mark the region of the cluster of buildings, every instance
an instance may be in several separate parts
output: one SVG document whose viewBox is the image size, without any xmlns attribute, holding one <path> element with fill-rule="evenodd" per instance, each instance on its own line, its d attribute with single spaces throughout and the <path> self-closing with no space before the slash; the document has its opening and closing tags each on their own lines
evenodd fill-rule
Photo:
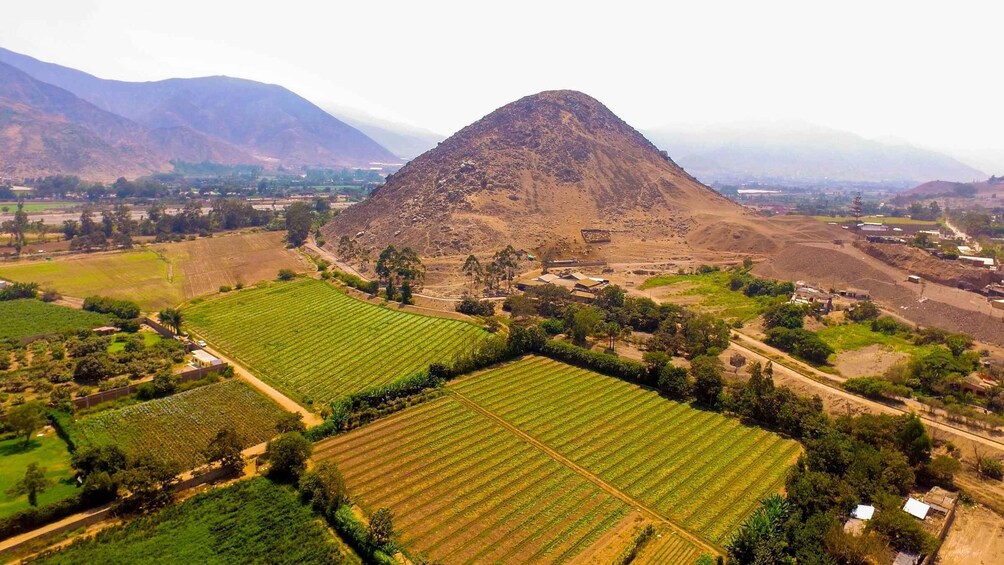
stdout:
<svg viewBox="0 0 1004 565">
<path fill-rule="evenodd" d="M 843 300 L 848 303 L 860 300 L 870 300 L 871 296 L 869 290 L 854 288 L 847 288 L 834 293 L 828 292 L 802 281 L 797 281 L 795 290 L 789 301 L 794 304 L 807 305 L 811 306 L 821 313 L 826 314 L 834 310 L 834 302 Z"/>
<path fill-rule="evenodd" d="M 958 494 L 939 487 L 934 487 L 918 498 L 911 496 L 906 499 L 901 511 L 906 513 L 921 521 L 924 529 L 939 539 L 943 539 L 951 522 L 951 517 L 955 510 L 958 498 Z M 865 533 L 868 521 L 872 520 L 878 510 L 872 505 L 858 505 L 851 513 L 849 518 L 844 522 L 844 531 L 855 536 Z M 922 556 L 906 552 L 898 552 L 893 561 L 893 565 L 917 565 L 921 560 Z"/>
<path fill-rule="evenodd" d="M 550 285 L 568 288 L 573 299 L 583 302 L 591 302 L 599 291 L 608 286 L 609 280 L 602 278 L 589 276 L 577 271 L 568 271 L 561 274 L 547 273 L 528 279 L 520 280 L 516 282 L 517 289 L 524 291 L 528 288 Z"/>
</svg>

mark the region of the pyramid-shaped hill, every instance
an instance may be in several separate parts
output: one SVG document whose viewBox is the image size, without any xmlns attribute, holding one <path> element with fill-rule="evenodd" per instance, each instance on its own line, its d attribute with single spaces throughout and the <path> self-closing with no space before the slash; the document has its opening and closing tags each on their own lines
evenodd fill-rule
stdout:
<svg viewBox="0 0 1004 565">
<path fill-rule="evenodd" d="M 398 171 L 367 200 L 344 211 L 324 228 L 330 242 L 344 235 L 357 238 L 363 248 L 376 251 L 389 243 L 412 246 L 424 257 L 460 256 L 497 250 L 507 245 L 535 251 L 552 245 L 559 253 L 592 253 L 580 230 L 610 230 L 611 238 L 603 252 L 641 257 L 637 243 L 668 245 L 681 249 L 693 247 L 738 252 L 770 252 L 779 246 L 773 228 L 764 228 L 762 219 L 698 182 L 646 139 L 597 100 L 576 91 L 547 91 L 520 99 L 497 110 L 445 140 Z"/>
</svg>

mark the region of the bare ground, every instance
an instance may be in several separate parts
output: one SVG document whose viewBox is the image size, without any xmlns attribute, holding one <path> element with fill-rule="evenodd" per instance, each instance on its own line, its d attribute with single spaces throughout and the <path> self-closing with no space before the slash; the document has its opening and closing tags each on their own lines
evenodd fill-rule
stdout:
<svg viewBox="0 0 1004 565">
<path fill-rule="evenodd" d="M 907 354 L 890 350 L 879 344 L 875 344 L 855 350 L 842 352 L 837 355 L 834 365 L 843 377 L 849 378 L 882 375 L 888 369 L 902 360 L 909 358 Z"/>
<path fill-rule="evenodd" d="M 955 520 L 938 554 L 937 563 L 943 565 L 988 565 L 1000 563 L 1004 560 L 1004 518 L 981 505 L 969 506 L 962 505 L 957 510 Z"/>
</svg>

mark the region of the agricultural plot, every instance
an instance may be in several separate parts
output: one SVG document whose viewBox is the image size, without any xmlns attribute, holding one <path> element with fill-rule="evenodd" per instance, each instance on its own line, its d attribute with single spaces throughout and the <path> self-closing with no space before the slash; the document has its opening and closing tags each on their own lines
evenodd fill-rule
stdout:
<svg viewBox="0 0 1004 565">
<path fill-rule="evenodd" d="M 187 469 L 202 464 L 201 452 L 216 433 L 224 427 L 235 429 L 247 447 L 266 441 L 276 435 L 275 426 L 283 412 L 282 408 L 241 381 L 231 380 L 197 388 L 171 396 L 96 414 L 76 422 L 73 437 L 78 444 L 89 445 L 115 444 L 128 453 L 148 453 L 177 462 Z"/>
<path fill-rule="evenodd" d="M 448 395 L 318 445 L 314 459 L 335 458 L 355 501 L 369 513 L 382 506 L 392 508 L 400 541 L 409 551 L 443 563 L 560 563 L 572 559 L 631 514 L 631 507 L 490 418 Z"/>
<path fill-rule="evenodd" d="M 715 544 L 723 544 L 766 495 L 781 490 L 787 471 L 801 450 L 798 443 L 721 415 L 667 400 L 651 390 L 544 358 L 532 357 L 450 384 L 451 390 L 493 414 L 669 520 Z"/>
<path fill-rule="evenodd" d="M 223 488 L 213 489 L 153 514 L 137 518 L 123 525 L 103 530 L 95 536 L 81 539 L 57 552 L 43 556 L 35 562 L 48 564 L 107 563 L 149 564 L 228 563 L 273 563 L 360 564 L 361 559 L 331 533 L 307 507 L 301 504 L 292 488 L 277 485 L 261 478 L 252 478 Z"/>
<path fill-rule="evenodd" d="M 0 301 L 0 340 L 12 338 L 16 339 L 44 334 L 50 334 L 81 329 L 89 329 L 107 324 L 111 318 L 107 315 L 84 311 L 31 299 Z"/>
<path fill-rule="evenodd" d="M 748 297 L 742 292 L 729 289 L 730 273 L 722 271 L 703 274 L 661 275 L 647 279 L 638 288 L 642 290 L 650 290 L 653 298 L 693 307 L 699 310 L 712 313 L 726 319 L 747 322 L 757 317 L 769 306 L 778 301 L 776 297 Z"/>
<path fill-rule="evenodd" d="M 434 362 L 447 362 L 489 335 L 483 329 L 465 322 L 423 316 L 371 304 L 350 297 L 323 282 L 311 279 L 245 290 L 195 305 L 185 310 L 188 327 L 226 353 L 254 371 L 256 375 L 297 401 L 307 404 L 311 402 L 326 403 L 341 396 L 419 372 Z"/>
<path fill-rule="evenodd" d="M 295 252 L 284 248 L 281 232 L 263 232 L 225 235 L 176 243 L 157 244 L 130 251 L 71 256 L 48 261 L 24 261 L 0 266 L 0 278 L 25 282 L 38 282 L 43 288 L 52 287 L 65 295 L 81 298 L 96 294 L 135 301 L 145 310 L 151 311 L 178 304 L 186 299 L 216 291 L 223 285 L 248 284 L 275 277 L 278 270 L 284 268 L 302 271 L 306 267 Z"/>
</svg>

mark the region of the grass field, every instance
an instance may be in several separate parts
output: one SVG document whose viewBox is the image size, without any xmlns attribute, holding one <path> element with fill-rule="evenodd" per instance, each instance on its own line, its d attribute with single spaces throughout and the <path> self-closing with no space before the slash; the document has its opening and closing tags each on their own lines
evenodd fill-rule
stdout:
<svg viewBox="0 0 1004 565">
<path fill-rule="evenodd" d="M 67 208 L 80 204 L 73 202 L 62 202 L 55 201 L 51 202 L 24 202 L 24 211 L 28 213 L 41 212 L 48 210 Z M 13 215 L 16 209 L 18 203 L 14 201 L 4 201 L 0 203 L 0 214 L 3 214 L 2 208 L 6 207 L 10 210 L 6 213 Z"/>
<path fill-rule="evenodd" d="M 668 520 L 658 553 L 688 564 L 709 547 L 720 547 L 767 494 L 781 490 L 787 470 L 800 451 L 798 443 L 723 416 L 667 400 L 656 393 L 625 382 L 540 357 L 532 357 L 450 383 L 448 395 L 320 445 L 316 457 L 335 457 L 356 500 L 368 511 L 386 505 L 399 514 L 403 543 L 429 557 L 447 562 L 481 561 L 486 562 L 567 561 L 626 516 L 618 491 Z"/>
<path fill-rule="evenodd" d="M 308 279 L 236 292 L 194 305 L 184 310 L 188 327 L 249 368 L 258 376 L 297 401 L 327 402 L 344 395 L 420 371 L 437 361 L 448 362 L 453 356 L 489 334 L 483 330 L 466 322 L 422 316 L 371 304 L 351 297 L 318 280 Z"/>
<path fill-rule="evenodd" d="M 748 297 L 741 292 L 730 290 L 729 285 L 731 275 L 723 270 L 705 274 L 661 275 L 647 279 L 638 288 L 642 290 L 654 290 L 653 297 L 695 307 L 700 310 L 712 313 L 726 319 L 746 322 L 755 318 L 768 306 L 777 301 L 777 297 Z"/>
<path fill-rule="evenodd" d="M 498 562 L 548 563 L 568 561 L 631 513 L 631 507 L 504 428 L 448 395 L 320 445 L 315 452 L 315 459 L 334 457 L 343 473 L 353 499 L 369 513 L 384 505 L 393 510 L 401 542 L 409 549 L 441 563 Z"/>
<path fill-rule="evenodd" d="M 122 333 L 115 334 L 112 338 L 112 343 L 109 344 L 107 351 L 110 353 L 118 353 L 124 351 L 126 347 L 127 341 L 132 335 L 139 335 L 143 340 L 144 347 L 150 347 L 164 340 L 160 335 L 152 331 L 141 331 L 136 334 Z"/>
<path fill-rule="evenodd" d="M 107 324 L 111 318 L 107 315 L 84 311 L 31 299 L 23 299 L 8 301 L 0 301 L 0 340 L 11 338 L 17 339 L 41 334 L 58 333 L 66 330 L 89 329 Z"/>
<path fill-rule="evenodd" d="M 852 351 L 875 345 L 879 345 L 894 351 L 904 353 L 913 358 L 922 357 L 934 351 L 937 346 L 917 346 L 903 336 L 896 334 L 890 335 L 885 333 L 872 331 L 869 323 L 849 323 L 825 327 L 816 332 L 838 354 L 845 351 Z"/>
<path fill-rule="evenodd" d="M 88 416 L 75 423 L 74 438 L 78 444 L 91 445 L 115 444 L 128 453 L 148 453 L 177 462 L 187 469 L 202 464 L 201 451 L 206 448 L 211 437 L 224 427 L 231 427 L 237 431 L 247 447 L 266 441 L 276 435 L 275 424 L 283 412 L 282 408 L 241 381 L 231 380 L 197 388 L 171 396 Z"/>
<path fill-rule="evenodd" d="M 51 287 L 66 295 L 81 298 L 96 294 L 135 301 L 145 310 L 152 311 L 178 304 L 186 299 L 216 291 L 223 285 L 249 284 L 275 277 L 278 270 L 285 267 L 301 272 L 305 267 L 293 251 L 284 248 L 280 232 L 262 232 L 218 236 L 176 243 L 157 244 L 131 251 L 68 256 L 49 261 L 25 261 L 0 265 L 0 277 L 21 282 L 37 282 L 43 287 Z"/>
<path fill-rule="evenodd" d="M 28 464 L 36 462 L 46 469 L 46 476 L 53 484 L 37 498 L 40 507 L 73 495 L 77 492 L 70 463 L 70 456 L 65 443 L 51 430 L 45 436 L 33 438 L 26 448 L 22 438 L 13 438 L 0 441 L 0 519 L 29 507 L 26 495 L 12 497 L 6 494 L 8 489 L 23 477 Z"/>
<path fill-rule="evenodd" d="M 291 488 L 276 485 L 263 478 L 254 478 L 197 495 L 184 502 L 133 520 L 124 525 L 104 530 L 92 538 L 85 538 L 56 553 L 43 557 L 37 562 L 50 564 L 107 563 L 151 564 L 232 563 L 295 563 L 328 564 L 341 563 L 358 564 L 362 561 L 336 538 L 306 506 L 302 505 Z"/>
</svg>

